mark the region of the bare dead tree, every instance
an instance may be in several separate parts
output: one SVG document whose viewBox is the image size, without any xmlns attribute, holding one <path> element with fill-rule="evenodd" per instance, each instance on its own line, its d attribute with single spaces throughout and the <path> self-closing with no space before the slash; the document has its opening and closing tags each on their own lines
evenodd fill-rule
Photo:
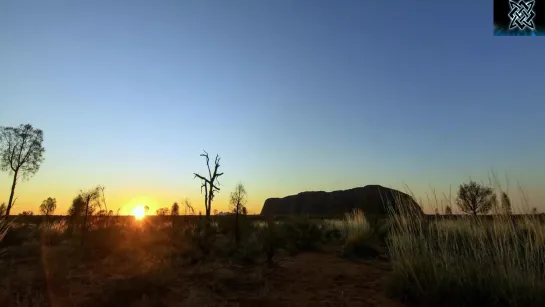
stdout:
<svg viewBox="0 0 545 307">
<path fill-rule="evenodd" d="M 6 209 L 5 215 L 6 219 L 9 215 L 14 202 L 13 199 L 17 183 L 20 178 L 27 179 L 31 177 L 39 170 L 40 166 L 44 159 L 43 134 L 42 130 L 33 128 L 29 123 L 18 127 L 0 127 L 0 170 L 4 171 L 8 171 L 10 175 L 13 175 L 12 185 L 9 198 Z"/>
<path fill-rule="evenodd" d="M 106 213 L 105 217 L 106 221 L 106 227 L 108 227 L 110 223 L 110 216 L 113 215 L 109 213 L 110 211 L 108 210 L 106 201 L 105 196 L 105 187 L 101 185 L 100 185 L 96 187 L 97 191 L 98 192 L 101 199 L 101 203 L 104 205 L 104 209 Z"/>
<path fill-rule="evenodd" d="M 183 202 L 184 206 L 184 214 L 187 215 L 190 213 L 193 215 L 195 214 L 195 211 L 192 205 L 191 204 L 190 200 L 187 198 L 185 198 Z"/>
<path fill-rule="evenodd" d="M 205 177 L 194 172 L 194 178 L 198 178 L 202 180 L 201 191 L 202 194 L 204 187 L 205 201 L 205 214 L 207 219 L 211 218 L 210 217 L 212 202 L 214 198 L 216 192 L 220 191 L 218 178 L 224 174 L 222 173 L 218 173 L 220 159 L 219 155 L 216 155 L 215 162 L 214 170 L 212 173 L 210 166 L 208 153 L 205 150 L 204 153 L 199 156 L 205 157 L 208 170 L 208 178 Z"/>
</svg>

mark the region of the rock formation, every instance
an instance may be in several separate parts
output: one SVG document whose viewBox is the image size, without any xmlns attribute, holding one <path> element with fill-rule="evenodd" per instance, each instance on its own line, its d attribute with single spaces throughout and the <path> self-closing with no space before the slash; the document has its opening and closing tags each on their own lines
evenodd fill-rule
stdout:
<svg viewBox="0 0 545 307">
<path fill-rule="evenodd" d="M 388 211 L 387 206 L 391 205 L 394 210 L 398 210 L 401 204 L 407 209 L 422 214 L 421 208 L 411 196 L 396 190 L 377 185 L 366 185 L 368 186 L 344 190 L 328 192 L 321 191 L 309 192 L 303 192 L 296 195 L 292 195 L 281 198 L 270 198 L 266 200 L 261 211 L 261 215 L 279 215 L 300 214 L 321 215 L 325 216 L 330 215 L 340 215 L 360 208 L 365 214 L 374 215 L 385 215 Z"/>
</svg>

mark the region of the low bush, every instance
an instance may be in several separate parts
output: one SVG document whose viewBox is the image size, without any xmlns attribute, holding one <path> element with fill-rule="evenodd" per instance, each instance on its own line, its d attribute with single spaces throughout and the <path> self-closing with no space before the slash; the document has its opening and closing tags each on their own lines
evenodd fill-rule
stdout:
<svg viewBox="0 0 545 307">
<path fill-rule="evenodd" d="M 0 247 L 15 246 L 23 245 L 23 244 L 38 240 L 40 239 L 40 232 L 38 228 L 34 225 L 15 225 L 12 223 L 8 230 L 7 228 L 0 243 Z"/>
<path fill-rule="evenodd" d="M 323 243 L 327 242 L 326 230 L 327 228 L 326 224 L 322 221 L 318 221 L 302 216 L 298 216 L 296 217 L 291 217 L 282 222 L 277 225 L 279 235 L 285 236 L 284 237 L 283 247 L 290 253 L 295 254 L 301 251 L 314 251 L 319 250 Z"/>
</svg>

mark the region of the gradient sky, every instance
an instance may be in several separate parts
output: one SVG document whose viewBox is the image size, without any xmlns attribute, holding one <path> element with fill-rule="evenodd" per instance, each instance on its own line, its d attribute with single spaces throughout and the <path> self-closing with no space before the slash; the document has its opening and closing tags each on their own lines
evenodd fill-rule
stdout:
<svg viewBox="0 0 545 307">
<path fill-rule="evenodd" d="M 18 185 L 15 212 L 37 209 L 42 199 L 57 197 L 59 213 L 64 213 L 78 191 L 103 183 L 110 208 L 121 207 L 124 214 L 140 203 L 149 205 L 152 210 L 189 196 L 196 208 L 202 210 L 199 180 L 193 179 L 192 172 L 206 172 L 201 150 L 221 155 L 222 187 L 214 206 L 225 211 L 229 193 L 240 180 L 247 187 L 250 212 L 259 212 L 266 198 L 284 196 L 306 190 L 334 190 L 376 184 L 402 189 L 406 183 L 419 198 L 431 192 L 430 185 L 440 194 L 470 178 L 487 181 L 489 169 L 494 169 L 503 183 L 507 172 L 513 194 L 519 181 L 533 205 L 545 211 L 545 39 L 538 37 L 493 37 L 492 1 L 297 1 L 291 0 L 203 1 L 103 1 L 31 1 L 9 0 L 0 3 L 0 126 L 28 123 L 44 131 L 46 160 L 35 177 Z M 12 178 L 5 173 L 0 174 L 0 191 L 7 202 Z"/>
</svg>

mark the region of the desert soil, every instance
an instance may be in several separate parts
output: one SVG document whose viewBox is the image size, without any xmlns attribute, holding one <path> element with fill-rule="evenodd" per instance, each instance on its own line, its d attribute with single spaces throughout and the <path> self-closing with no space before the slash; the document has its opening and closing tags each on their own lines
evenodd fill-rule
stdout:
<svg viewBox="0 0 545 307">
<path fill-rule="evenodd" d="M 294 257 L 285 256 L 278 259 L 275 266 L 257 265 L 241 266 L 224 262 L 198 264 L 194 265 L 166 266 L 159 256 L 151 256 L 144 251 L 128 255 L 115 255 L 105 256 L 86 262 L 77 261 L 61 247 L 46 247 L 38 245 L 10 248 L 4 260 L 8 272 L 1 275 L 0 306 L 211 306 L 403 306 L 397 302 L 386 297 L 383 282 L 389 271 L 389 263 L 382 261 L 350 261 L 330 252 L 300 254 Z"/>
</svg>

